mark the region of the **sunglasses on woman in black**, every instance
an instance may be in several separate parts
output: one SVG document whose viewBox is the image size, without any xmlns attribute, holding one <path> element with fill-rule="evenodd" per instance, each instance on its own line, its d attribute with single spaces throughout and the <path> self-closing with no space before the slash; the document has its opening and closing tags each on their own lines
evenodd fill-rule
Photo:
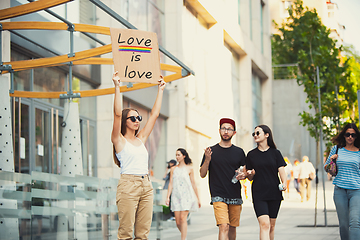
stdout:
<svg viewBox="0 0 360 240">
<path fill-rule="evenodd" d="M 258 131 L 254 132 L 252 134 L 253 138 L 255 135 L 259 136 L 260 134 L 260 132 Z"/>
<path fill-rule="evenodd" d="M 131 116 L 126 118 L 129 119 L 133 122 L 136 122 L 136 118 L 140 123 L 142 120 L 142 116 Z"/>
</svg>

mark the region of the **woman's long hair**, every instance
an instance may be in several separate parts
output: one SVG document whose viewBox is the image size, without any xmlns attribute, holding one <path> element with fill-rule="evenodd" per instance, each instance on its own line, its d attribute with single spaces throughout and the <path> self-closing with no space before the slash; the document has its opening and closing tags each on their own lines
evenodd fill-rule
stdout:
<svg viewBox="0 0 360 240">
<path fill-rule="evenodd" d="M 130 108 L 126 108 L 122 110 L 121 121 L 121 134 L 124 136 L 126 133 L 126 124 L 128 113 L 133 110 L 134 111 L 136 111 L 139 115 L 139 113 L 136 109 Z M 120 163 L 116 155 L 116 152 L 114 144 L 113 146 L 113 159 L 115 164 L 119 167 L 121 167 L 120 164 Z M 135 136 L 136 136 L 139 130 L 138 128 L 136 131 L 135 129 Z"/>
<path fill-rule="evenodd" d="M 272 132 L 270 128 L 266 125 L 258 125 L 258 126 L 254 128 L 256 129 L 258 127 L 262 129 L 266 135 L 267 132 L 269 135 L 267 139 L 267 143 L 270 148 L 272 148 L 277 149 L 277 148 L 274 142 Z"/>
<path fill-rule="evenodd" d="M 184 161 L 186 165 L 188 165 L 192 163 L 192 161 L 189 156 L 188 152 L 184 149 L 182 148 L 178 148 L 177 151 L 180 151 L 183 156 L 185 156 Z"/>
<path fill-rule="evenodd" d="M 355 146 L 358 148 L 360 148 L 360 133 L 355 123 L 347 123 L 340 133 L 332 138 L 332 142 L 337 145 L 338 145 L 339 148 L 342 148 L 346 146 L 345 134 L 348 129 L 350 128 L 354 130 L 357 136 L 354 142 L 354 146 Z"/>
<path fill-rule="evenodd" d="M 131 108 L 126 108 L 122 110 L 121 123 L 121 133 L 124 137 L 126 133 L 126 124 L 128 113 L 131 111 L 135 111 L 140 115 L 138 111 L 138 110 Z M 139 129 L 138 129 L 136 130 L 135 131 L 135 137 L 137 134 Z"/>
</svg>

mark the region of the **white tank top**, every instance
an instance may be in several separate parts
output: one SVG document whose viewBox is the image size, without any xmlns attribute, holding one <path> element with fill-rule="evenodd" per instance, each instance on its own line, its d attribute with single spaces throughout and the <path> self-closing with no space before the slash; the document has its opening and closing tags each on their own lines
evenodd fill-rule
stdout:
<svg viewBox="0 0 360 240">
<path fill-rule="evenodd" d="M 141 142 L 141 146 L 135 146 L 129 142 L 125 139 L 126 141 L 125 145 L 122 151 L 118 153 L 116 153 L 116 155 L 120 163 L 121 170 L 120 171 L 121 175 L 122 174 L 145 175 L 148 174 L 148 154 L 147 150 L 144 145 L 138 137 L 137 139 Z"/>
</svg>

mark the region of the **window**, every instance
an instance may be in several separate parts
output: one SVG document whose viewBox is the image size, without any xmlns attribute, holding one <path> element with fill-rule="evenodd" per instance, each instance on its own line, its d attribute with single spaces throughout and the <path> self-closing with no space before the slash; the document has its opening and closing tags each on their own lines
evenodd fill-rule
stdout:
<svg viewBox="0 0 360 240">
<path fill-rule="evenodd" d="M 250 40 L 253 40 L 253 29 L 252 24 L 253 26 L 252 17 L 252 0 L 249 0 L 249 4 L 250 20 L 249 22 L 250 26 Z"/>
<path fill-rule="evenodd" d="M 241 0 L 238 0 L 238 5 L 237 3 L 238 7 L 237 5 L 238 9 L 238 24 L 241 25 L 241 17 L 239 16 L 241 16 L 240 12 L 241 13 L 240 9 L 241 11 L 240 3 L 241 5 Z"/>
<path fill-rule="evenodd" d="M 240 82 L 239 71 L 240 73 L 239 66 L 239 56 L 233 53 L 232 55 L 231 62 L 231 66 L 232 86 L 233 99 L 234 113 L 234 119 L 236 123 L 240 126 L 240 93 L 239 95 L 240 87 Z"/>
<path fill-rule="evenodd" d="M 15 153 L 15 172 L 29 173 L 36 171 L 50 173 L 60 173 L 62 132 L 63 113 L 65 100 L 57 98 L 53 99 L 41 99 L 13 98 L 12 111 Z M 48 68 L 40 68 L 29 70 L 14 72 L 14 89 L 19 90 L 44 92 L 65 91 L 68 75 L 66 71 L 57 67 L 52 67 Z M 88 97 L 86 98 L 75 99 L 79 105 L 81 144 L 83 156 L 84 175 L 96 176 L 96 143 L 95 139 L 96 97 Z M 73 76 L 73 90 L 89 90 L 94 88 L 89 83 L 77 77 Z M 32 59 L 19 51 L 11 50 L 11 61 Z"/>
<path fill-rule="evenodd" d="M 261 5 L 260 8 L 260 34 L 261 48 L 261 52 L 263 55 L 264 51 L 264 21 L 263 23 L 264 19 L 264 10 L 265 2 L 264 4 L 263 0 L 260 0 Z"/>
<path fill-rule="evenodd" d="M 289 15 L 288 10 L 292 8 L 292 1 L 282 1 L 282 5 L 281 10 L 283 18 L 284 17 L 289 17 Z"/>
<path fill-rule="evenodd" d="M 253 120 L 253 126 L 255 127 L 262 123 L 262 87 L 261 80 L 258 76 L 253 73 L 252 76 L 252 98 Z"/>
<path fill-rule="evenodd" d="M 164 27 L 164 0 L 121 0 L 125 3 L 122 5 L 127 6 L 127 9 L 124 9 L 126 13 L 124 16 L 128 16 L 128 21 L 140 30 L 147 31 L 155 32 L 157 34 L 159 45 L 164 45 L 162 36 L 164 35 L 163 31 Z"/>
</svg>

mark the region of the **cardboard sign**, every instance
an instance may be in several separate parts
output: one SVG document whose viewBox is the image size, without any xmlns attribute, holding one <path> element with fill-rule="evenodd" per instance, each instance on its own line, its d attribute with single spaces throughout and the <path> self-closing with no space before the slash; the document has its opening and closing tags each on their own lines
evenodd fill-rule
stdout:
<svg viewBox="0 0 360 240">
<path fill-rule="evenodd" d="M 111 36 L 113 59 L 115 71 L 118 71 L 118 75 L 123 82 L 137 82 L 157 84 L 160 77 L 160 61 L 157 37 L 156 33 L 129 29 L 124 29 L 110 28 Z"/>
</svg>

